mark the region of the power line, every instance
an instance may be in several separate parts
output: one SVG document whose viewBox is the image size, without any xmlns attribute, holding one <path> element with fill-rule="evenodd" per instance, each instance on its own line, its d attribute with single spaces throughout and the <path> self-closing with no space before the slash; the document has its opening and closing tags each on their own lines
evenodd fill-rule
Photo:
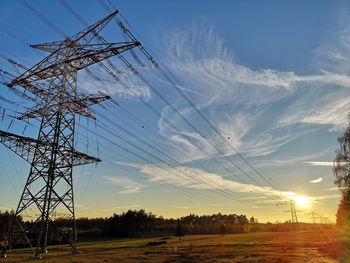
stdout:
<svg viewBox="0 0 350 263">
<path fill-rule="evenodd" d="M 163 166 L 164 167 L 162 167 L 156 163 L 145 157 L 119 144 L 107 137 L 100 134 L 99 136 L 104 140 L 110 144 L 111 144 L 125 151 L 138 158 L 146 163 L 150 164 L 155 167 L 162 168 L 165 170 L 167 170 L 167 168 Z M 133 144 L 132 144 L 134 148 L 135 148 L 141 152 L 146 154 L 147 156 L 150 155 L 147 151 Z M 168 169 L 169 173 L 170 173 L 177 177 L 179 177 L 180 176 L 173 171 Z M 120 139 L 121 137 L 117 135 L 113 135 Z M 110 129 L 106 128 L 105 131 L 107 131 Z M 99 127 L 103 127 L 104 126 L 98 125 Z M 179 189 L 180 191 L 184 191 L 185 190 Z M 200 195 L 198 192 L 197 195 Z"/>
<path fill-rule="evenodd" d="M 46 24 L 52 29 L 62 36 L 65 39 L 69 37 L 62 31 L 52 23 L 52 22 L 42 15 L 41 14 L 38 10 L 31 5 L 25 0 L 19 0 L 22 4 L 30 10 L 34 15 L 38 17 Z"/>
<path fill-rule="evenodd" d="M 87 144 L 88 144 L 88 143 L 87 142 Z M 78 183 L 79 183 L 79 182 L 78 181 Z"/>
<path fill-rule="evenodd" d="M 117 55 L 131 71 L 144 82 L 148 86 L 169 106 L 193 129 L 198 133 L 214 148 L 224 156 L 224 158 L 235 166 L 239 170 L 255 183 L 262 187 L 262 185 L 252 177 L 244 171 L 244 170 L 231 160 L 219 149 L 213 144 L 196 128 L 184 117 L 181 113 L 169 103 L 169 101 L 156 90 L 153 87 L 128 61 L 121 55 Z M 136 39 L 129 30 L 128 30 L 122 25 L 121 21 L 117 21 L 118 26 L 122 28 L 130 38 L 136 41 Z M 82 22 L 84 23 L 85 21 L 70 5 L 68 8 L 71 13 L 75 16 Z M 140 47 L 145 54 L 150 57 L 149 53 L 141 46 Z M 151 108 L 154 113 L 156 112 L 151 106 L 147 108 Z M 228 171 L 232 174 L 232 172 L 226 168 L 224 169 Z M 136 54 L 132 53 L 134 59 Z M 150 60 L 154 63 L 156 62 L 153 59 Z M 244 179 L 242 182 L 248 184 Z M 103 41 L 103 38 L 99 38 L 100 41 Z M 242 179 L 239 176 L 238 178 L 242 181 Z M 143 101 L 147 106 L 148 104 Z M 99 1 L 102 3 L 103 5 L 103 1 Z M 106 9 L 106 5 L 105 6 Z"/>
<path fill-rule="evenodd" d="M 219 135 L 221 139 L 227 143 L 226 139 L 224 137 L 220 128 L 221 127 L 217 128 L 210 119 L 202 113 L 189 97 L 175 84 L 175 82 L 159 65 L 141 45 L 139 48 L 151 62 L 155 64 L 156 68 L 158 68 L 162 74 L 165 78 L 189 104 L 200 116 L 209 126 L 215 133 Z M 245 156 L 241 153 L 230 143 L 228 143 L 230 147 L 257 175 L 273 188 L 275 188 L 270 181 L 265 178 L 249 161 Z M 238 169 L 243 172 L 246 176 L 251 177 L 231 160 L 224 154 L 220 150 L 219 152 L 223 155 L 226 160 L 230 162 Z M 125 30 L 130 39 L 137 39 L 123 26 L 121 20 L 116 23 Z M 179 112 L 169 105 L 183 120 L 187 123 L 180 112 Z M 106 9 L 106 10 L 110 10 L 106 4 L 101 0 L 100 1 Z M 115 8 L 110 1 L 106 1 L 111 5 L 115 10 Z M 137 76 L 140 77 L 140 75 L 138 72 Z M 135 70 L 131 68 L 132 72 Z M 200 133 L 199 133 L 202 137 L 204 136 Z M 121 16 L 120 12 L 117 13 Z M 159 96 L 158 92 L 155 93 Z M 198 132 L 195 128 L 194 131 Z M 253 180 L 255 183 L 257 181 Z"/>
<path fill-rule="evenodd" d="M 161 154 L 161 155 L 166 157 L 169 161 L 170 160 L 176 164 L 177 166 L 182 167 L 183 165 L 178 161 L 172 157 L 168 154 L 153 145 L 153 143 L 151 144 L 148 143 L 136 135 L 131 132 L 127 130 L 117 123 L 103 115 L 101 115 L 101 118 L 111 123 L 116 127 L 121 130 L 125 133 L 129 135 L 129 136 L 141 141 L 144 144 L 155 150 Z M 240 196 L 242 196 L 240 194 L 229 190 L 230 193 L 233 194 Z M 208 182 L 204 182 L 201 180 L 202 183 L 206 183 L 206 184 L 210 183 L 214 183 L 215 182 L 211 180 Z M 200 176 L 202 175 L 199 172 L 195 171 L 193 172 L 197 174 Z M 173 164 L 172 166 L 171 164 L 172 168 L 174 168 Z M 183 172 L 181 169 L 180 171 L 183 173 Z M 228 189 L 223 189 L 226 190 Z"/>
<path fill-rule="evenodd" d="M 147 163 L 153 165 L 151 166 L 161 168 L 164 170 L 168 170 L 164 167 L 162 167 L 158 164 L 138 154 L 131 150 L 124 147 L 121 147 L 121 145 L 116 143 L 117 142 L 113 141 L 108 137 L 104 136 L 101 134 L 98 136 L 101 137 L 104 141 L 108 142 L 108 145 L 104 145 L 103 148 L 108 150 L 113 153 L 117 154 L 117 156 L 121 156 L 125 159 L 127 159 L 130 163 L 134 163 L 135 161 L 125 156 L 122 156 L 120 152 L 114 151 L 116 150 L 108 146 L 111 145 L 111 144 L 118 147 L 132 155 L 134 157 L 136 157 Z M 185 194 L 190 197 L 193 195 L 199 200 L 205 199 L 206 200 L 211 200 L 209 197 L 202 194 L 197 193 L 193 193 L 193 190 L 189 193 L 186 192 L 185 189 L 177 189 Z M 109 155 L 106 155 L 108 159 L 110 162 L 115 164 L 112 159 Z M 176 189 L 174 185 L 168 185 L 171 187 L 175 189 Z M 213 189 L 204 189 L 210 191 Z M 87 126 L 82 128 L 87 129 Z M 223 193 L 219 193 L 220 196 Z M 179 175 L 172 173 L 177 176 Z M 223 195 L 226 197 L 228 196 Z M 218 192 L 215 193 L 218 194 Z M 232 199 L 231 196 L 230 199 Z"/>
<path fill-rule="evenodd" d="M 61 0 L 61 2 L 68 11 L 79 19 L 82 23 L 86 24 L 86 22 L 79 14 L 79 13 L 74 10 L 65 0 Z M 99 39 L 98 37 L 99 41 L 104 42 L 104 40 L 101 36 Z M 125 61 L 124 58 L 121 59 L 124 60 L 125 63 L 126 60 Z M 155 111 L 152 109 L 155 113 L 157 111 Z M 119 79 L 118 79 L 119 81 L 121 80 Z M 111 62 L 110 64 L 112 64 Z"/>
</svg>

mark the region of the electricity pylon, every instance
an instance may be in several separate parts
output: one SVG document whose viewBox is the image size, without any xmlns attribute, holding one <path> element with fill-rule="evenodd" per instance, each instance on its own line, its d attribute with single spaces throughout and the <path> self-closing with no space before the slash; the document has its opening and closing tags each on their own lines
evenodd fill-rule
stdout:
<svg viewBox="0 0 350 263">
<path fill-rule="evenodd" d="M 319 221 L 320 219 L 320 224 L 321 222 L 321 217 L 322 215 L 320 213 L 313 211 L 312 212 L 305 214 L 311 216 L 310 219 L 312 219 L 314 225 L 315 224 L 316 224 L 318 219 Z"/>
<path fill-rule="evenodd" d="M 290 203 L 290 209 L 292 221 L 292 223 L 298 223 L 297 212 L 295 206 L 295 202 L 293 201 L 288 202 Z"/>
<path fill-rule="evenodd" d="M 291 209 L 287 211 L 283 211 L 286 212 L 291 213 L 291 222 L 297 224 L 298 224 L 298 222 L 297 211 L 295 207 L 295 203 L 294 200 L 288 200 L 290 201 L 285 201 L 278 204 L 279 205 L 288 205 L 290 208 Z"/>
<path fill-rule="evenodd" d="M 26 137 L 3 131 L 0 131 L 0 142 L 30 163 L 30 171 L 15 214 L 19 226 L 16 231 L 11 231 L 7 238 L 7 244 L 2 251 L 3 256 L 8 248 L 12 246 L 21 239 L 27 240 L 35 256 L 39 257 L 45 252 L 51 236 L 58 235 L 72 247 L 74 252 L 77 250 L 77 235 L 75 218 L 72 171 L 74 166 L 98 162 L 102 160 L 77 151 L 74 147 L 75 115 L 78 114 L 90 118 L 95 118 L 94 114 L 89 110 L 90 106 L 111 98 L 103 94 L 91 95 L 77 93 L 77 74 L 80 70 L 140 45 L 137 41 L 130 42 L 108 43 L 97 34 L 117 15 L 116 11 L 78 33 L 61 41 L 32 45 L 32 47 L 51 53 L 20 76 L 12 80 L 7 86 L 11 89 L 18 85 L 35 96 L 37 104 L 17 119 L 39 118 L 41 122 L 37 139 Z M 54 223 L 54 211 L 64 212 L 69 215 L 68 220 L 71 224 L 71 236 Z M 22 216 L 29 213 L 34 220 L 30 223 L 23 223 Z"/>
</svg>

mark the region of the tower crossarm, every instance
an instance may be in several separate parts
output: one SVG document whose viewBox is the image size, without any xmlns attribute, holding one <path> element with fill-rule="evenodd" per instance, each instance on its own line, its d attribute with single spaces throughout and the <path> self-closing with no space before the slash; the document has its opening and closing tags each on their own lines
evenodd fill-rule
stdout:
<svg viewBox="0 0 350 263">
<path fill-rule="evenodd" d="M 47 90 L 47 85 L 46 85 L 43 83 L 26 83 L 22 85 L 24 89 L 29 91 L 39 97 L 46 97 L 49 93 Z M 35 101 L 35 99 L 29 96 L 24 94 L 24 92 L 20 92 L 17 90 L 7 82 L 2 81 L 1 84 L 4 84 L 2 85 L 6 86 L 16 94 L 19 96 L 23 96 L 28 99 L 31 100 Z M 9 72 L 2 69 L 0 69 L 0 75 L 3 75 L 9 78 L 15 79 L 16 77 L 15 75 Z"/>
<path fill-rule="evenodd" d="M 62 74 L 62 65 L 71 64 L 77 71 L 84 68 L 131 49 L 135 47 L 140 46 L 140 42 L 127 42 L 103 44 L 94 44 L 80 45 L 78 46 L 67 41 L 67 46 L 63 46 L 61 50 L 65 50 L 71 46 L 72 52 L 71 56 L 60 56 L 59 49 L 45 58 L 23 74 L 17 78 L 11 81 L 8 85 L 10 87 L 17 85 L 27 85 L 30 83 L 55 77 Z"/>
<path fill-rule="evenodd" d="M 86 44 L 90 43 L 107 24 L 118 14 L 118 11 L 115 11 L 103 19 L 88 27 L 84 30 L 76 34 L 69 38 L 67 38 L 65 42 L 69 42 L 73 43 L 73 42 L 81 44 Z M 64 46 L 63 41 L 56 41 L 54 42 L 50 42 L 41 44 L 37 44 L 31 45 L 31 47 L 44 51 L 52 53 L 58 50 Z"/>
<path fill-rule="evenodd" d="M 37 145 L 37 140 L 29 137 L 26 137 L 3 131 L 0 130 L 0 143 L 1 143 L 9 149 L 28 162 L 31 162 L 35 149 Z"/>
<path fill-rule="evenodd" d="M 73 166 L 75 166 L 89 164 L 101 162 L 101 159 L 100 159 L 96 157 L 90 156 L 84 153 L 74 150 L 73 151 L 69 150 L 63 150 L 63 152 L 73 159 Z"/>
<path fill-rule="evenodd" d="M 100 95 L 88 94 L 90 95 L 81 94 L 75 99 L 68 97 L 66 101 L 61 103 L 61 109 L 69 109 L 73 112 L 80 115 L 87 117 L 87 118 L 96 119 L 95 114 L 88 108 L 91 106 L 98 103 L 102 102 L 111 98 L 110 96 L 106 95 Z M 47 106 L 41 106 L 41 104 L 37 104 L 32 108 L 22 114 L 18 119 L 23 120 L 33 118 L 38 118 L 52 114 L 54 111 L 54 107 L 59 105 L 58 104 L 54 104 L 49 107 Z"/>
<path fill-rule="evenodd" d="M 39 151 L 44 152 L 48 148 L 52 147 L 52 144 L 44 143 L 32 138 L 19 135 L 0 130 L 0 142 L 9 149 L 28 162 L 32 162 L 35 151 Z M 100 159 L 75 150 L 67 149 L 62 149 L 62 153 L 63 151 L 66 159 L 74 160 L 70 165 L 75 166 L 87 164 L 101 162 Z M 58 167 L 63 168 L 67 166 L 64 161 Z"/>
</svg>

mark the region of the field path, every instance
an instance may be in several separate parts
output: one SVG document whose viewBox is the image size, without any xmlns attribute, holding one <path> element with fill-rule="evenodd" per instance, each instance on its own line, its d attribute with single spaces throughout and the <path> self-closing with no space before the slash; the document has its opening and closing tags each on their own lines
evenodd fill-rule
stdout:
<svg viewBox="0 0 350 263">
<path fill-rule="evenodd" d="M 317 231 L 273 232 L 240 234 L 220 236 L 214 235 L 201 235 L 185 236 L 181 241 L 174 237 L 127 239 L 123 239 L 100 242 L 79 243 L 80 254 L 72 255 L 66 246 L 51 247 L 41 262 L 54 263 L 68 262 L 72 263 L 119 262 L 133 263 L 138 262 L 167 262 L 171 263 L 178 262 L 194 262 L 207 263 L 212 262 L 285 263 L 291 262 L 320 263 L 350 262 L 350 256 L 348 248 L 349 243 L 341 239 L 335 231 L 327 230 Z M 0 262 L 39 262 L 32 259 L 28 250 L 17 250 L 9 254 L 7 259 L 0 259 Z"/>
</svg>

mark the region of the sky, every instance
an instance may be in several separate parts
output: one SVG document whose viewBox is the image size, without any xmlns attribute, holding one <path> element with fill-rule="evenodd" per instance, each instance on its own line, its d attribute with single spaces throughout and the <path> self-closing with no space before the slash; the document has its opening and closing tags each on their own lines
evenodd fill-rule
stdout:
<svg viewBox="0 0 350 263">
<path fill-rule="evenodd" d="M 80 151 L 101 157 L 103 163 L 74 168 L 74 186 L 77 217 L 107 216 L 131 209 L 142 209 L 166 217 L 178 217 L 190 214 L 234 213 L 257 217 L 260 222 L 283 222 L 291 218 L 284 200 L 298 200 L 305 195 L 311 202 L 297 207 L 299 220 L 312 223 L 310 212 L 316 211 L 334 222 L 340 195 L 334 184 L 333 162 L 338 145 L 337 140 L 348 124 L 347 116 L 350 103 L 350 66 L 350 7 L 348 1 L 218 1 L 180 0 L 118 1 L 110 0 L 125 20 L 125 24 L 175 82 L 170 82 L 138 51 L 138 55 L 147 67 L 141 67 L 130 54 L 125 55 L 148 82 L 143 82 L 115 57 L 112 61 L 120 70 L 118 74 L 122 82 L 114 80 L 98 66 L 91 66 L 90 70 L 99 80 L 93 79 L 85 70 L 78 73 L 78 91 L 88 93 L 104 92 L 112 96 L 119 106 L 110 101 L 92 108 L 98 121 L 77 116 L 76 146 Z M 5 58 L 10 57 L 22 64 L 33 65 L 48 54 L 29 47 L 28 44 L 42 43 L 63 39 L 56 28 L 68 35 L 72 35 L 86 27 L 65 8 L 61 1 L 28 1 L 49 23 L 34 15 L 22 1 L 0 1 L 0 68 L 18 75 L 24 70 L 8 63 Z M 29 170 L 29 165 L 4 146 L 0 146 L 0 209 L 15 209 Z M 36 137 L 39 124 L 38 120 L 30 120 L 31 125 L 12 118 L 30 104 L 0 84 L 1 112 L 7 109 L 0 123 L 0 129 L 28 136 Z M 68 2 L 90 25 L 109 14 L 100 1 L 76 1 Z M 124 42 L 123 35 L 115 23 L 108 26 L 101 34 L 110 42 Z M 10 80 L 0 75 L 2 82 Z M 17 102 L 12 104 L 2 98 Z"/>
</svg>

